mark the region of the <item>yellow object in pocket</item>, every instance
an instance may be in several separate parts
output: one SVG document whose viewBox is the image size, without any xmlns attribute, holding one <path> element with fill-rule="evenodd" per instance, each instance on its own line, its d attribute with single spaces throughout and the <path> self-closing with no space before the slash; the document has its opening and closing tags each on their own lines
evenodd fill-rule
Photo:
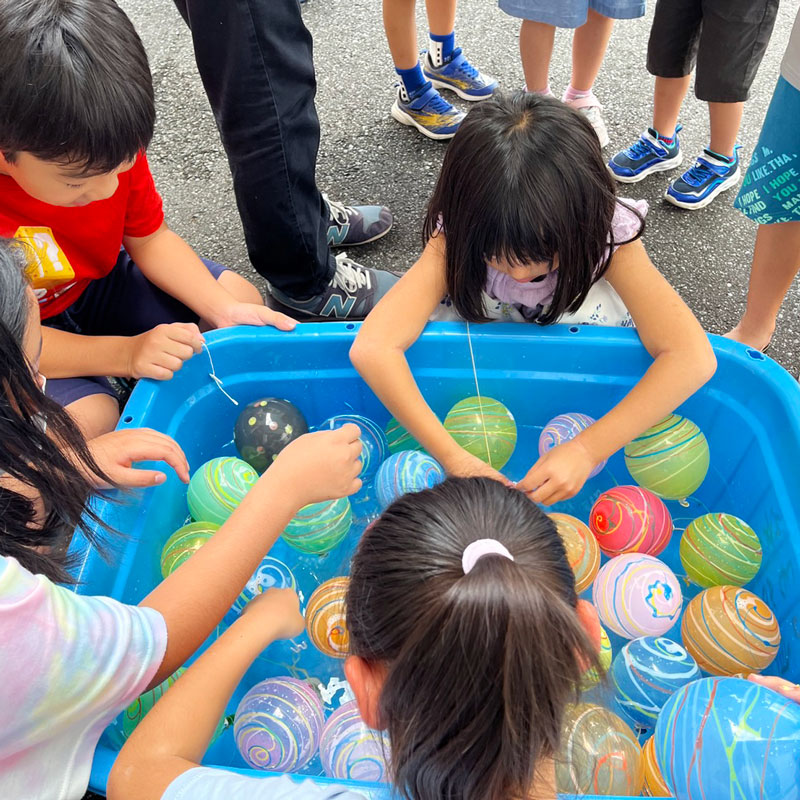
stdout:
<svg viewBox="0 0 800 800">
<path fill-rule="evenodd" d="M 25 249 L 28 256 L 28 264 L 26 272 L 34 289 L 47 289 L 75 280 L 75 273 L 66 255 L 58 245 L 51 229 L 46 227 L 22 226 L 16 230 L 14 238 L 28 246 Z"/>
</svg>

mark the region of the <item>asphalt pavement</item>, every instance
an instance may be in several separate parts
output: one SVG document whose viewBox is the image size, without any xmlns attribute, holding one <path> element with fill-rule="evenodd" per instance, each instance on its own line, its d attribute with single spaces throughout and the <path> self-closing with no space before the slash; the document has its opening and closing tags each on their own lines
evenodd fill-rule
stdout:
<svg viewBox="0 0 800 800">
<path fill-rule="evenodd" d="M 396 226 L 385 239 L 348 253 L 367 265 L 398 270 L 409 268 L 419 253 L 422 214 L 447 144 L 434 142 L 390 119 L 394 75 L 383 31 L 379 0 L 309 0 L 304 7 L 304 19 L 314 36 L 318 87 L 317 106 L 322 128 L 317 180 L 322 190 L 347 203 L 380 202 L 393 209 Z M 146 43 L 155 79 L 159 115 L 150 157 L 171 225 L 200 253 L 251 275 L 227 165 L 193 59 L 191 37 L 170 0 L 120 0 Z M 622 196 L 648 199 L 650 206 L 644 242 L 653 260 L 711 332 L 722 333 L 734 325 L 743 309 L 756 226 L 732 207 L 735 190 L 721 196 L 707 209 L 687 213 L 661 201 L 667 178 L 656 174 L 637 185 L 622 187 Z M 611 139 L 607 155 L 631 143 L 650 121 L 653 80 L 644 67 L 653 4 L 644 19 L 618 22 L 595 90 L 604 105 Z M 460 0 L 456 29 L 458 43 L 479 68 L 497 78 L 504 89 L 515 89 L 524 83 L 517 47 L 518 21 L 502 13 L 491 0 Z M 743 166 L 749 160 L 779 72 L 780 62 L 798 6 L 798 0 L 783 0 L 771 43 L 756 79 L 746 110 L 741 134 Z M 795 284 L 785 303 L 770 354 L 795 374 L 800 370 L 800 291 Z M 683 144 L 688 158 L 700 153 L 708 138 L 707 107 L 690 95 L 682 112 Z M 571 31 L 558 31 L 550 83 L 559 94 L 569 81 Z M 426 45 L 424 3 L 418 8 L 421 49 Z"/>
</svg>

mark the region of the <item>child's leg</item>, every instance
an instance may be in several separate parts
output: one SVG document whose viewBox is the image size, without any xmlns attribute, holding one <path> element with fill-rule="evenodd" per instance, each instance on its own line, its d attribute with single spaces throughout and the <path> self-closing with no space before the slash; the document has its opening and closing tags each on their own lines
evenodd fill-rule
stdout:
<svg viewBox="0 0 800 800">
<path fill-rule="evenodd" d="M 549 72 L 556 27 L 552 25 L 527 19 L 523 19 L 520 30 L 519 41 L 520 52 L 525 80 L 528 91 L 545 94 L 550 93 L 549 78 Z"/>
<path fill-rule="evenodd" d="M 248 280 L 232 270 L 226 270 L 221 273 L 217 279 L 219 285 L 226 289 L 234 298 L 241 302 L 262 305 L 264 304 L 264 300 L 258 288 Z"/>
<path fill-rule="evenodd" d="M 454 30 L 457 2 L 457 0 L 426 0 L 426 8 L 429 26 L 429 32 L 435 36 L 444 37 L 453 34 Z"/>
<path fill-rule="evenodd" d="M 397 70 L 410 70 L 418 65 L 418 53 L 415 11 L 416 0 L 383 0 L 383 22 L 393 62 Z"/>
<path fill-rule="evenodd" d="M 775 328 L 777 316 L 782 302 L 800 268 L 800 221 L 759 225 L 752 264 L 746 310 L 738 325 L 727 336 L 761 350 L 769 343 Z"/>
<path fill-rule="evenodd" d="M 91 439 L 114 430 L 119 418 L 119 405 L 115 392 L 105 378 L 68 378 L 64 379 L 48 379 L 45 390 L 48 397 L 57 402 L 68 412 L 80 429 L 86 439 Z"/>
<path fill-rule="evenodd" d="M 661 136 L 671 139 L 675 133 L 682 103 L 688 90 L 691 80 L 691 73 L 684 76 L 676 78 L 656 77 L 654 95 L 653 127 Z"/>
<path fill-rule="evenodd" d="M 716 102 L 709 102 L 710 130 L 710 150 L 717 154 L 723 155 L 729 158 L 733 158 L 744 109 L 744 102 L 728 103 Z"/>
<path fill-rule="evenodd" d="M 590 8 L 586 23 L 575 30 L 572 47 L 572 74 L 570 88 L 579 93 L 586 93 L 590 92 L 599 73 L 613 28 L 614 20 L 607 17 Z"/>
</svg>

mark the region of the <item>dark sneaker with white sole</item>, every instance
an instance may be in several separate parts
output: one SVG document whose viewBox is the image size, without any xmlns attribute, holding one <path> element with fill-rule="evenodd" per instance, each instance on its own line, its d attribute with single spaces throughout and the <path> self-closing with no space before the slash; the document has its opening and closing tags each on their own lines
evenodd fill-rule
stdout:
<svg viewBox="0 0 800 800">
<path fill-rule="evenodd" d="M 322 293 L 307 299 L 299 300 L 289 296 L 274 287 L 270 287 L 271 296 L 288 312 L 328 320 L 363 320 L 400 277 L 390 272 L 365 267 L 348 258 L 346 253 L 340 253 L 336 258 L 336 270 L 328 285 Z"/>
<path fill-rule="evenodd" d="M 323 198 L 329 207 L 329 225 L 327 233 L 327 242 L 330 247 L 346 247 L 362 245 L 376 240 L 386 235 L 391 229 L 393 225 L 393 217 L 389 209 L 381 205 L 350 206 L 331 200 L 323 192 Z"/>
</svg>

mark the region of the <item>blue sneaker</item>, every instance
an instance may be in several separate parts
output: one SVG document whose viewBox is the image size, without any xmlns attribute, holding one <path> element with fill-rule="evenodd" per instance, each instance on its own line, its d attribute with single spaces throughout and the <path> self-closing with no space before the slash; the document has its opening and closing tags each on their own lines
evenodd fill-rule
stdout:
<svg viewBox="0 0 800 800">
<path fill-rule="evenodd" d="M 678 124 L 672 144 L 668 145 L 659 139 L 656 131 L 649 127 L 632 146 L 615 154 L 608 163 L 608 167 L 617 181 L 624 183 L 636 183 L 652 173 L 671 170 L 681 164 L 683 158 L 680 148 L 678 134 L 682 127 Z"/>
<path fill-rule="evenodd" d="M 409 97 L 401 84 L 398 88 L 398 96 L 391 110 L 391 115 L 402 124 L 414 127 L 429 138 L 439 140 L 453 138 L 465 114 L 456 109 L 440 95 L 430 82 L 426 82 L 417 92 Z"/>
<path fill-rule="evenodd" d="M 678 178 L 673 180 L 666 191 L 665 199 L 674 205 L 687 210 L 701 209 L 708 205 L 721 193 L 731 188 L 738 183 L 741 174 L 739 166 L 738 151 L 742 145 L 736 145 L 732 160 L 706 149 L 691 168 Z"/>
<path fill-rule="evenodd" d="M 490 98 L 499 85 L 492 77 L 485 76 L 466 59 L 462 52 L 461 48 L 456 48 L 448 60 L 440 67 L 435 67 L 431 61 L 430 54 L 426 52 L 423 61 L 423 73 L 436 89 L 448 89 L 454 92 L 461 98 L 468 101 L 478 101 Z"/>
</svg>

